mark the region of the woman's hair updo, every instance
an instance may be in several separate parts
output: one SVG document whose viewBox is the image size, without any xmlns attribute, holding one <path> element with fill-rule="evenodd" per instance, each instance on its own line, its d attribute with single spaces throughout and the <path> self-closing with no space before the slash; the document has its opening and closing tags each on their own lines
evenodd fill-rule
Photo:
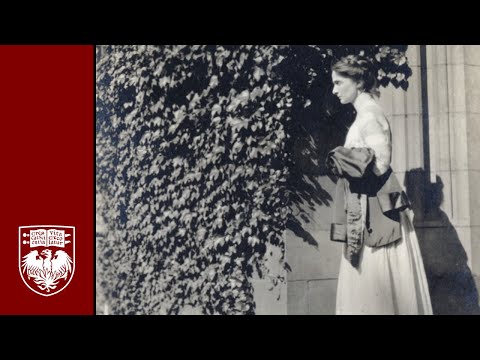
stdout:
<svg viewBox="0 0 480 360">
<path fill-rule="evenodd" d="M 349 78 L 359 84 L 363 83 L 363 91 L 376 96 L 380 95 L 378 88 L 376 68 L 369 59 L 359 55 L 349 55 L 342 58 L 333 64 L 331 70 L 336 72 L 341 76 Z"/>
</svg>

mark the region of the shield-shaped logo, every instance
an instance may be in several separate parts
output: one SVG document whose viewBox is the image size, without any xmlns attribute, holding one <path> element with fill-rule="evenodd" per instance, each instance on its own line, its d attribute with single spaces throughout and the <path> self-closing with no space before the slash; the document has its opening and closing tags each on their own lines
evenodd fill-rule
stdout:
<svg viewBox="0 0 480 360">
<path fill-rule="evenodd" d="M 23 226 L 19 227 L 19 269 L 21 277 L 29 289 L 38 294 L 44 296 L 51 296 L 56 294 L 65 289 L 72 279 L 75 267 L 75 227 L 71 226 L 51 225 L 37 225 L 33 226 Z"/>
</svg>

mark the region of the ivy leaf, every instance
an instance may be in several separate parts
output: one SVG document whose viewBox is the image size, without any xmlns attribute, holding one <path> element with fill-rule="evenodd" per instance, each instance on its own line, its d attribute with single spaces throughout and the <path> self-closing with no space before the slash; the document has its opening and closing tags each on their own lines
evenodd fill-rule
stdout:
<svg viewBox="0 0 480 360">
<path fill-rule="evenodd" d="M 210 78 L 209 87 L 213 89 L 214 88 L 218 86 L 219 82 L 218 77 L 215 75 L 214 75 Z"/>
<path fill-rule="evenodd" d="M 259 81 L 264 74 L 265 76 L 265 71 L 259 67 L 255 67 L 255 68 L 253 76 L 256 81 Z"/>
</svg>

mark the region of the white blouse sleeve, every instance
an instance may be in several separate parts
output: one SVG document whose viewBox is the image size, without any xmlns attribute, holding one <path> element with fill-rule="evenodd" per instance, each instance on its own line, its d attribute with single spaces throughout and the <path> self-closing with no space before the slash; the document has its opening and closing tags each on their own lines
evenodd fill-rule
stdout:
<svg viewBox="0 0 480 360">
<path fill-rule="evenodd" d="M 383 127 L 381 122 L 377 119 L 375 114 L 369 114 L 362 123 L 361 131 L 362 137 L 367 147 L 373 150 L 375 154 L 373 168 L 374 173 L 379 176 L 385 173 L 390 168 L 392 149 L 390 129 L 386 118 Z"/>
</svg>

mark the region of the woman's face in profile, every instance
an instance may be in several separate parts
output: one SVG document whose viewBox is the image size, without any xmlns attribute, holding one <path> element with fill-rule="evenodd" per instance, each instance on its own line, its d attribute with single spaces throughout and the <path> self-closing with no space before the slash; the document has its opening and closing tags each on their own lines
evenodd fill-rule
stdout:
<svg viewBox="0 0 480 360">
<path fill-rule="evenodd" d="M 332 74 L 333 89 L 332 93 L 337 96 L 342 104 L 353 103 L 358 95 L 358 84 L 350 78 L 339 75 L 337 72 L 333 71 Z"/>
</svg>

